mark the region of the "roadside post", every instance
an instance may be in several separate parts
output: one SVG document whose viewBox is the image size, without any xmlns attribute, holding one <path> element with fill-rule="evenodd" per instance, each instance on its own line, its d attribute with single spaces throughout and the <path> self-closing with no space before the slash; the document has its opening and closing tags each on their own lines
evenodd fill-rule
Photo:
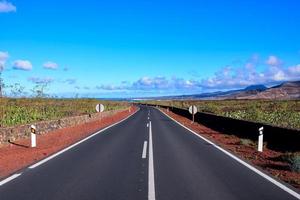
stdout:
<svg viewBox="0 0 300 200">
<path fill-rule="evenodd" d="M 100 122 L 102 118 L 102 114 L 101 114 L 104 110 L 104 105 L 102 104 L 97 104 L 95 109 L 97 109 L 95 110 L 99 113 L 100 111 Z"/>
<path fill-rule="evenodd" d="M 259 152 L 263 152 L 263 132 L 264 128 L 262 127 L 259 128 L 258 144 L 258 150 Z"/>
<path fill-rule="evenodd" d="M 32 124 L 30 128 L 31 132 L 31 147 L 36 147 L 36 127 L 33 125 Z"/>
<path fill-rule="evenodd" d="M 129 106 L 129 113 L 131 113 L 131 108 L 133 105 L 133 104 L 132 102 Z"/>
<path fill-rule="evenodd" d="M 189 107 L 189 113 L 192 114 L 192 123 L 194 123 L 194 116 L 197 112 L 197 107 L 194 105 L 193 105 Z"/>
</svg>

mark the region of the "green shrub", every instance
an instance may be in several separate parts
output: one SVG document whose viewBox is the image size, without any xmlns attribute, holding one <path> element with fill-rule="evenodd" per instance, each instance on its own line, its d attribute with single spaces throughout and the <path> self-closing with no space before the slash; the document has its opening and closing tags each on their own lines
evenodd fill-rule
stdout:
<svg viewBox="0 0 300 200">
<path fill-rule="evenodd" d="M 291 167 L 292 171 L 294 171 L 300 173 L 300 155 L 296 155 L 292 157 L 291 162 Z"/>
<path fill-rule="evenodd" d="M 254 146 L 254 142 L 252 140 L 246 139 L 240 139 L 240 144 L 246 146 Z"/>
<path fill-rule="evenodd" d="M 282 155 L 279 158 L 281 161 L 288 162 L 290 166 L 291 171 L 297 172 L 300 173 L 300 154 L 298 153 L 286 153 Z"/>
</svg>

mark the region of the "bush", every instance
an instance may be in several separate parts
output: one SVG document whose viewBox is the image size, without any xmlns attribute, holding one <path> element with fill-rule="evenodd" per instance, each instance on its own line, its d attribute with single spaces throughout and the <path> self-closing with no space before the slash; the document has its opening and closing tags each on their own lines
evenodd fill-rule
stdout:
<svg viewBox="0 0 300 200">
<path fill-rule="evenodd" d="M 246 146 L 254 146 L 254 142 L 252 140 L 246 139 L 240 139 L 240 144 Z"/>
<path fill-rule="evenodd" d="M 298 153 L 287 153 L 280 156 L 281 160 L 289 163 L 290 165 L 290 167 L 291 171 L 300 173 L 300 154 Z"/>
<path fill-rule="evenodd" d="M 300 155 L 295 155 L 291 160 L 291 167 L 292 171 L 294 171 L 300 173 Z"/>
</svg>

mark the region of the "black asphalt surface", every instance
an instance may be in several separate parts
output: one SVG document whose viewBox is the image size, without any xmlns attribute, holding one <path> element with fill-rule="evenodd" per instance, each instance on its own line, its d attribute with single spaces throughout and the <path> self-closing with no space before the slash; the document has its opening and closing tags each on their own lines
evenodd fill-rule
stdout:
<svg viewBox="0 0 300 200">
<path fill-rule="evenodd" d="M 149 141 L 148 114 L 150 109 L 150 118 L 152 125 L 155 191 L 157 200 L 199 200 L 203 199 L 212 200 L 248 200 L 252 199 L 275 200 L 291 200 L 295 198 L 275 185 L 250 170 L 177 124 L 156 109 L 142 106 L 140 110 L 135 115 L 95 136 L 45 163 L 33 169 L 24 169 L 21 176 L 5 184 L 0 187 L 0 200 L 95 200 L 139 200 L 148 199 L 148 151 L 146 159 L 142 159 L 142 153 L 144 141 Z"/>
</svg>

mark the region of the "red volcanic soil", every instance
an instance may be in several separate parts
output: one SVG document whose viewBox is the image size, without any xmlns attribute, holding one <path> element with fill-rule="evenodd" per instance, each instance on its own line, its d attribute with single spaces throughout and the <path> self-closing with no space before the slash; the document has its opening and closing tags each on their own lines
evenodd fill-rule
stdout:
<svg viewBox="0 0 300 200">
<path fill-rule="evenodd" d="M 16 141 L 14 143 L 3 146 L 0 149 L 0 178 L 3 178 L 13 173 L 18 170 L 23 168 L 44 158 L 84 138 L 101 129 L 119 121 L 125 118 L 130 115 L 136 111 L 136 107 L 132 107 L 130 114 L 128 110 L 121 111 L 117 113 L 107 117 L 102 118 L 101 121 L 94 121 L 70 127 L 59 129 L 48 133 L 44 135 L 37 135 L 37 148 L 30 148 L 30 139 L 24 139 Z"/>
<path fill-rule="evenodd" d="M 196 132 L 198 134 L 206 138 L 225 149 L 231 152 L 241 158 L 266 171 L 270 174 L 279 179 L 288 183 L 296 188 L 300 189 L 300 173 L 290 171 L 289 163 L 282 161 L 282 159 L 277 159 L 284 153 L 271 150 L 265 147 L 262 153 L 257 151 L 257 144 L 248 140 L 244 140 L 233 135 L 224 134 L 220 132 L 215 131 L 201 124 L 197 123 L 191 123 L 191 120 L 176 114 L 170 111 L 168 113 L 166 109 L 161 109 L 164 113 L 168 115 L 185 126 Z"/>
</svg>

